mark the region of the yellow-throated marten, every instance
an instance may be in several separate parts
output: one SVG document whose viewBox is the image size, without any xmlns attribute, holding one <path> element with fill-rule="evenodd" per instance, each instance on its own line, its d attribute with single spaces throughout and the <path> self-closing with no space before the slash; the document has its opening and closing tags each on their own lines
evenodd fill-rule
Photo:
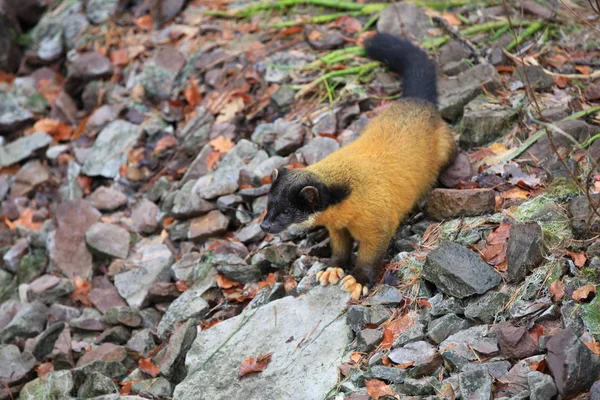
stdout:
<svg viewBox="0 0 600 400">
<path fill-rule="evenodd" d="M 304 226 L 325 226 L 330 233 L 332 252 L 331 267 L 318 275 L 322 285 L 337 283 L 349 266 L 354 239 L 359 245 L 356 267 L 342 281 L 343 289 L 350 291 L 356 300 L 367 291 L 367 285 L 373 284 L 377 274 L 376 265 L 386 250 L 400 223 L 416 204 L 434 185 L 442 169 L 453 161 L 457 148 L 449 128 L 437 111 L 437 91 L 435 67 L 424 51 L 407 40 L 385 34 L 377 34 L 365 43 L 366 54 L 371 58 L 388 64 L 390 69 L 401 74 L 403 78 L 403 97 L 372 120 L 358 139 L 305 169 L 274 170 L 266 215 L 260 227 L 267 233 L 279 233 L 290 225 L 300 223 Z"/>
</svg>

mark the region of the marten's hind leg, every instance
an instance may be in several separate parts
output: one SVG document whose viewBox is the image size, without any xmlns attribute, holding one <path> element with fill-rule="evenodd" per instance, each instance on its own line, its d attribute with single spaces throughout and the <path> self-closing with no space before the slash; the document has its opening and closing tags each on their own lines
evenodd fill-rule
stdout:
<svg viewBox="0 0 600 400">
<path fill-rule="evenodd" d="M 344 270 L 350 267 L 352 251 L 353 240 L 348 230 L 344 229 L 328 229 L 330 234 L 330 239 L 332 251 L 332 257 L 329 263 L 329 267 L 324 271 L 321 271 L 316 275 L 322 285 L 333 284 L 337 284 L 341 278 L 345 275 Z"/>
</svg>

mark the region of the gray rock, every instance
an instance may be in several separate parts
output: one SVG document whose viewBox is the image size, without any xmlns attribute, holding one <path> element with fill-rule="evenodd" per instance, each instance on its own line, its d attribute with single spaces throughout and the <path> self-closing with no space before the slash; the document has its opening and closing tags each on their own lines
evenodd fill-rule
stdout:
<svg viewBox="0 0 600 400">
<path fill-rule="evenodd" d="M 131 307 L 138 309 L 145 304 L 149 289 L 156 282 L 169 282 L 170 268 L 174 261 L 174 258 L 167 246 L 160 243 L 142 242 L 134 250 L 134 255 L 127 260 L 131 265 L 132 269 L 116 275 L 114 281 L 119 294 L 124 298 Z"/>
<path fill-rule="evenodd" d="M 126 344 L 126 348 L 128 351 L 133 353 L 137 356 L 143 358 L 147 358 L 150 351 L 152 351 L 156 346 L 154 335 L 149 329 L 142 329 L 131 337 Z"/>
<path fill-rule="evenodd" d="M 551 89 L 554 85 L 554 80 L 551 76 L 544 72 L 543 68 L 541 66 L 531 65 L 525 66 L 517 66 L 512 77 L 512 82 L 519 81 L 523 86 L 530 85 L 536 90 L 545 91 Z"/>
<path fill-rule="evenodd" d="M 524 224 L 513 224 L 510 230 L 510 237 L 507 246 L 506 254 L 507 266 L 507 276 L 506 278 L 508 282 L 518 282 L 522 280 L 532 268 L 539 266 L 544 259 L 543 255 L 544 247 L 542 230 L 540 226 L 536 221 Z"/>
<path fill-rule="evenodd" d="M 430 298 L 430 302 L 432 305 L 430 312 L 431 316 L 438 317 L 449 313 L 460 314 L 464 314 L 464 306 L 457 299 L 453 297 L 449 297 L 448 299 L 438 301 L 438 302 L 433 303 Z M 441 294 L 438 295 L 441 297 Z"/>
<path fill-rule="evenodd" d="M 113 224 L 99 222 L 94 224 L 87 231 L 85 235 L 87 245 L 102 257 L 115 258 L 126 258 L 128 254 L 130 238 L 130 234 L 125 229 Z"/>
<path fill-rule="evenodd" d="M 406 378 L 407 374 L 407 371 L 399 368 L 389 367 L 379 365 L 375 365 L 370 368 L 370 372 L 373 378 L 384 380 L 388 382 L 393 383 L 402 384 Z"/>
<path fill-rule="evenodd" d="M 46 182 L 50 179 L 50 175 L 47 169 L 41 164 L 39 160 L 32 160 L 23 165 L 14 177 L 14 182 L 11 188 L 10 198 L 23 197 L 29 195 L 37 186 Z"/>
<path fill-rule="evenodd" d="M 49 304 L 53 303 L 60 298 L 69 295 L 74 289 L 74 285 L 72 281 L 66 278 L 59 278 L 53 275 L 42 275 L 42 276 L 33 281 L 27 288 L 27 301 L 35 301 L 37 300 Z"/>
<path fill-rule="evenodd" d="M 377 24 L 377 31 L 390 34 L 396 36 L 405 36 L 408 34 L 413 35 L 419 39 L 423 39 L 428 36 L 428 31 L 431 27 L 429 18 L 423 9 L 416 6 L 410 3 L 397 3 L 383 10 L 380 14 Z"/>
<path fill-rule="evenodd" d="M 160 377 L 157 378 L 146 380 L 139 382 L 135 382 L 132 386 L 132 393 L 139 394 L 145 396 L 150 396 L 150 398 L 160 398 L 171 397 L 173 393 L 173 388 L 171 383 L 167 379 Z"/>
<path fill-rule="evenodd" d="M 226 232 L 229 224 L 229 218 L 216 209 L 203 216 L 195 218 L 191 221 L 188 232 L 188 239 L 193 240 L 199 240 L 214 236 L 220 235 Z"/>
<path fill-rule="evenodd" d="M 182 362 L 188 353 L 197 336 L 197 320 L 192 319 L 178 326 L 173 332 L 169 339 L 166 347 L 159 364 L 160 370 L 160 375 L 170 379 L 175 382 L 180 382 L 187 372 Z"/>
<path fill-rule="evenodd" d="M 51 399 L 68 399 L 74 387 L 74 380 L 71 371 L 65 370 L 50 372 L 43 381 L 39 378 L 37 378 L 26 385 L 22 390 L 20 398 L 24 400 Z"/>
<path fill-rule="evenodd" d="M 499 353 L 498 345 L 496 339 L 488 335 L 488 329 L 487 325 L 479 325 L 456 333 L 450 336 L 439 345 L 440 353 L 449 365 L 460 370 L 465 365 L 473 361 L 479 361 L 479 358 L 474 354 L 473 350 L 486 355 L 493 355 Z"/>
<path fill-rule="evenodd" d="M 205 175 L 208 170 L 206 164 L 209 156 L 213 150 L 211 146 L 205 146 L 208 142 L 215 119 L 205 107 L 197 107 L 195 116 L 178 132 L 176 136 L 183 140 L 182 146 L 188 155 L 197 155 L 184 176 L 183 181 L 193 180 Z"/>
<path fill-rule="evenodd" d="M 257 126 L 251 137 L 253 142 L 263 147 L 271 155 L 287 156 L 302 146 L 306 133 L 306 129 L 300 123 L 285 120 L 281 118 L 272 123 L 264 123 Z"/>
<path fill-rule="evenodd" d="M 174 47 L 167 44 L 157 48 L 151 59 L 144 63 L 144 68 L 137 76 L 128 83 L 128 87 L 134 87 L 137 85 L 142 85 L 146 97 L 152 102 L 156 104 L 172 98 L 177 76 L 185 64 L 186 60 L 185 56 Z"/>
<path fill-rule="evenodd" d="M 118 393 L 119 391 L 117 387 L 113 381 L 108 377 L 98 372 L 92 372 L 81 386 L 78 391 L 78 396 L 81 398 L 90 398 L 109 394 Z"/>
<path fill-rule="evenodd" d="M 489 400 L 492 396 L 492 377 L 484 370 L 475 370 L 477 371 L 464 372 L 459 375 L 460 393 L 463 399 L 476 400 Z"/>
<path fill-rule="evenodd" d="M 461 43 L 455 40 L 451 40 L 441 47 L 439 51 L 439 60 L 440 64 L 444 65 L 453 62 L 457 62 L 470 57 L 473 53 L 468 49 Z"/>
<path fill-rule="evenodd" d="M 291 105 L 293 105 L 295 101 L 295 91 L 287 86 L 281 87 L 270 96 L 272 101 L 279 111 L 284 112 L 288 112 Z"/>
<path fill-rule="evenodd" d="M 33 368 L 37 362 L 34 356 L 28 351 L 21 352 L 17 346 L 10 344 L 8 345 L 0 345 L 0 379 L 7 387 L 22 380 Z"/>
<path fill-rule="evenodd" d="M 381 330 L 375 329 L 365 329 L 358 332 L 357 337 L 357 351 L 361 352 L 368 353 L 374 350 L 379 344 L 383 338 L 383 334 Z"/>
<path fill-rule="evenodd" d="M 554 398 L 557 394 L 557 389 L 553 379 L 550 375 L 545 374 L 538 371 L 531 371 L 527 376 L 528 385 L 530 394 L 530 400 L 543 400 L 550 399 Z"/>
<path fill-rule="evenodd" d="M 75 200 L 60 204 L 57 208 L 55 215 L 57 228 L 54 238 L 54 244 L 50 254 L 53 267 L 69 278 L 77 275 L 85 279 L 91 278 L 92 270 L 92 256 L 85 243 L 85 233 L 93 224 L 99 220 L 101 214 L 85 200 Z"/>
<path fill-rule="evenodd" d="M 142 233 L 151 234 L 157 229 L 158 225 L 157 217 L 159 210 L 158 206 L 152 202 L 144 198 L 137 202 L 132 211 L 131 216 L 133 227 L 138 233 Z"/>
<path fill-rule="evenodd" d="M 127 373 L 127 368 L 120 363 L 122 362 L 97 360 L 89 363 L 83 366 L 75 368 L 71 370 L 76 386 L 83 384 L 87 377 L 91 375 L 92 373 L 97 372 L 112 379 L 117 379 L 121 380 Z"/>
<path fill-rule="evenodd" d="M 104 312 L 105 321 L 112 325 L 122 324 L 129 327 L 135 328 L 140 326 L 142 322 L 142 319 L 138 311 L 130 308 L 126 306 L 118 306 L 114 307 L 111 307 Z"/>
<path fill-rule="evenodd" d="M 505 305 L 509 302 L 510 296 L 507 294 L 495 291 L 490 291 L 485 294 L 469 301 L 464 311 L 465 317 L 478 323 L 485 323 L 489 324 L 493 323 L 499 313 L 503 310 Z"/>
<path fill-rule="evenodd" d="M 406 331 L 399 335 L 394 341 L 392 348 L 395 349 L 403 346 L 407 344 L 412 342 L 421 341 L 425 339 L 425 326 L 422 322 L 417 321 Z"/>
<path fill-rule="evenodd" d="M 600 373 L 600 357 L 591 352 L 574 334 L 571 329 L 565 329 L 554 335 L 548 342 L 546 346 L 548 351 L 547 358 L 548 366 L 554 378 L 559 394 L 564 397 L 571 397 L 588 390 L 599 377 Z"/>
<path fill-rule="evenodd" d="M 337 383 L 337 370 L 334 366 L 339 365 L 346 347 L 350 341 L 350 331 L 340 313 L 345 307 L 350 295 L 334 287 L 319 287 L 298 298 L 288 297 L 274 301 L 264 306 L 220 323 L 209 330 L 200 332 L 186 358 L 187 378 L 175 388 L 174 397 L 182 400 L 191 399 L 206 399 L 218 397 L 234 397 L 239 393 L 244 393 L 247 398 L 260 398 L 264 400 L 287 398 L 325 398 L 327 394 Z M 238 378 L 240 360 L 262 353 L 272 353 L 272 358 L 265 371 L 259 376 Z M 265 324 L 264 320 L 271 320 L 276 312 L 278 324 Z M 302 341 L 309 334 L 313 340 Z M 197 387 L 203 387 L 202 393 L 198 392 Z M 319 358 L 319 363 L 314 363 L 315 357 Z"/>
<path fill-rule="evenodd" d="M 35 301 L 21 308 L 6 327 L 0 331 L 0 343 L 6 343 L 12 341 L 15 337 L 31 338 L 43 332 L 46 322 L 47 307 L 40 302 Z"/>
<path fill-rule="evenodd" d="M 118 8 L 119 0 L 88 0 L 86 8 L 86 16 L 93 24 L 98 25 L 104 23 L 116 13 Z"/>
<path fill-rule="evenodd" d="M 116 120 L 107 125 L 98 135 L 95 142 L 82 167 L 82 171 L 85 175 L 92 176 L 101 176 L 107 178 L 116 178 L 119 174 L 119 170 L 121 165 L 125 164 L 129 150 L 133 147 L 141 134 L 141 130 L 138 126 L 123 120 Z"/>
<path fill-rule="evenodd" d="M 439 247 L 429 253 L 423 268 L 422 277 L 427 280 L 433 282 L 442 291 L 446 294 L 460 298 L 463 298 L 475 294 L 483 294 L 488 290 L 498 285 L 501 281 L 499 274 L 483 261 L 475 253 L 460 245 L 448 242 L 443 242 Z"/>
<path fill-rule="evenodd" d="M 502 83 L 499 75 L 495 68 L 489 64 L 479 64 L 474 67 L 466 71 L 461 73 L 453 79 L 446 79 L 441 81 L 439 85 L 440 98 L 439 99 L 439 109 L 442 116 L 449 120 L 454 120 L 462 115 L 464 106 L 469 102 L 482 93 L 482 86 L 489 92 L 502 87 Z"/>
<path fill-rule="evenodd" d="M 96 208 L 101 211 L 112 211 L 117 209 L 127 204 L 127 196 L 121 192 L 117 190 L 104 186 L 100 186 L 93 192 L 86 199 Z"/>
<path fill-rule="evenodd" d="M 105 104 L 93 111 L 88 120 L 86 124 L 86 133 L 90 135 L 95 135 L 109 123 L 117 119 L 119 114 L 122 110 L 122 107 Z"/>
<path fill-rule="evenodd" d="M 28 110 L 22 107 L 16 97 L 9 93 L 5 92 L 0 92 L 0 134 L 11 133 L 24 127 L 33 120 L 33 114 Z M 2 159 L 0 156 L 0 164 Z"/>
<path fill-rule="evenodd" d="M 308 165 L 314 164 L 340 148 L 339 143 L 334 139 L 327 137 L 322 136 L 318 136 L 310 141 L 309 143 L 298 150 L 299 153 L 301 154 Z"/>
<path fill-rule="evenodd" d="M 279 269 L 287 268 L 297 257 L 297 248 L 295 245 L 287 243 L 280 243 L 265 247 L 259 251 L 256 255 L 252 257 L 252 265 L 256 265 L 263 270 L 266 270 L 270 268 Z"/>
<path fill-rule="evenodd" d="M 438 344 L 445 340 L 449 336 L 460 331 L 468 328 L 470 323 L 454 314 L 447 314 L 428 323 L 427 333 L 428 337 Z"/>
<path fill-rule="evenodd" d="M 69 324 L 71 328 L 75 328 L 80 330 L 91 331 L 103 331 L 109 328 L 108 324 L 101 313 L 95 309 L 91 308 L 84 308 L 80 316 L 76 317 L 71 320 Z"/>
<path fill-rule="evenodd" d="M 390 318 L 391 314 L 386 307 L 377 305 L 372 307 L 369 307 L 353 305 L 348 310 L 346 314 L 346 320 L 348 325 L 354 332 L 358 332 L 363 329 L 367 325 L 379 325 Z"/>
<path fill-rule="evenodd" d="M 265 233 L 260 227 L 260 223 L 253 223 L 243 228 L 238 232 L 236 234 L 236 239 L 244 243 L 249 243 L 256 242 L 261 240 L 265 237 Z"/>
<path fill-rule="evenodd" d="M 246 307 L 244 311 L 251 309 L 260 307 L 270 302 L 281 298 L 286 295 L 285 286 L 281 283 L 277 282 L 271 287 L 266 287 L 259 291 L 259 292 L 251 301 Z"/>
<path fill-rule="evenodd" d="M 119 325 L 108 329 L 96 337 L 95 342 L 97 344 L 108 343 L 112 343 L 120 345 L 126 344 L 131 338 L 131 333 L 129 329 L 123 326 Z"/>
<path fill-rule="evenodd" d="M 492 103 L 483 98 L 478 97 L 468 103 L 464 109 L 463 123 L 460 140 L 462 146 L 482 146 L 500 137 L 506 131 L 517 116 L 517 111 L 513 109 L 500 104 Z"/>
<path fill-rule="evenodd" d="M 162 338 L 171 330 L 176 323 L 180 322 L 184 322 L 191 318 L 195 318 L 202 320 L 210 308 L 206 301 L 200 297 L 205 290 L 189 289 L 174 301 L 171 304 L 162 318 L 157 331 L 159 337 Z"/>
<path fill-rule="evenodd" d="M 21 59 L 21 51 L 16 40 L 21 33 L 21 28 L 15 12 L 13 12 L 13 7 L 7 7 L 5 4 L 0 12 L 0 47 L 4 49 L 4 50 L 0 56 L 0 69 L 4 70 L 11 73 L 16 72 L 19 67 Z"/>
<path fill-rule="evenodd" d="M 286 80 L 292 71 L 305 65 L 308 61 L 312 61 L 312 57 L 301 53 L 279 52 L 274 54 L 264 61 L 266 65 L 265 78 L 266 81 L 272 83 L 281 83 Z"/>
<path fill-rule="evenodd" d="M 597 231 L 600 226 L 600 218 L 590 209 L 589 202 L 586 196 L 582 195 L 575 198 L 570 201 L 568 206 L 571 217 L 571 225 L 575 234 L 579 237 L 584 238 Z M 598 201 L 599 197 L 594 195 L 594 201 Z"/>
<path fill-rule="evenodd" d="M 167 194 L 172 194 L 174 197 L 174 193 L 169 193 L 171 186 L 171 182 L 169 178 L 165 176 L 163 176 L 157 180 L 153 186 L 151 190 L 146 193 L 146 198 L 154 203 L 159 203 L 163 199 L 167 198 Z"/>
<path fill-rule="evenodd" d="M 594 383 L 590 391 L 590 400 L 600 400 L 600 380 Z"/>
<path fill-rule="evenodd" d="M 268 154 L 258 148 L 255 144 L 242 138 L 223 158 L 219 164 L 217 169 L 214 173 L 210 173 L 197 180 L 192 192 L 198 193 L 204 199 L 213 199 L 225 195 L 233 193 L 239 188 L 238 180 L 240 170 L 245 169 L 251 171 L 268 158 Z"/>
<path fill-rule="evenodd" d="M 16 273 L 24 256 L 28 253 L 29 249 L 29 244 L 27 238 L 22 238 L 17 240 L 13 246 L 3 255 L 3 259 L 4 263 L 3 267 L 9 271 L 9 272 Z"/>
<path fill-rule="evenodd" d="M 193 190 L 195 183 L 194 181 L 189 181 L 183 185 L 181 189 L 177 191 L 173 200 L 173 206 L 171 209 L 171 214 L 178 219 L 187 219 L 199 216 L 207 213 L 217 208 L 217 206 L 214 202 L 210 202 L 203 199 L 195 192 Z"/>
<path fill-rule="evenodd" d="M 421 398 L 424 396 L 432 395 L 438 391 L 441 385 L 437 379 L 433 377 L 428 377 L 419 379 L 409 378 L 405 378 L 404 385 L 401 390 L 401 392 L 410 396 L 418 396 Z"/>
<path fill-rule="evenodd" d="M 436 352 L 436 348 L 424 341 L 410 342 L 401 348 L 394 349 L 388 356 L 395 364 L 406 364 L 414 361 L 414 366 L 427 362 Z"/>
<path fill-rule="evenodd" d="M 491 376 L 496 379 L 500 379 L 504 377 L 512 366 L 509 361 L 504 360 L 504 361 L 475 362 L 463 365 L 460 369 L 464 372 L 473 371 L 481 369 L 485 370 Z"/>
<path fill-rule="evenodd" d="M 52 137 L 44 132 L 37 132 L 30 135 L 24 136 L 6 145 L 0 146 L 0 167 L 3 167 L 11 165 L 21 161 L 31 156 L 35 151 L 48 146 L 52 141 Z"/>
<path fill-rule="evenodd" d="M 365 303 L 365 305 L 373 305 L 382 304 L 397 305 L 402 301 L 403 297 L 401 292 L 395 287 L 383 284 L 377 290 Z"/>
<path fill-rule="evenodd" d="M 483 214 L 493 214 L 495 209 L 495 191 L 491 189 L 450 189 L 436 188 L 430 194 L 427 201 L 427 214 L 432 218 L 438 220 L 444 220 L 456 218 L 462 216 L 475 216 Z"/>
<path fill-rule="evenodd" d="M 243 283 L 255 282 L 259 280 L 261 276 L 260 269 L 255 265 L 248 265 L 244 259 L 234 254 L 222 254 L 214 256 L 213 261 L 217 270 L 231 280 Z"/>
<path fill-rule="evenodd" d="M 81 314 L 81 310 L 74 307 L 71 307 L 60 304 L 52 304 L 48 311 L 48 322 L 51 323 L 60 322 L 64 322 L 68 323 L 74 318 Z"/>
</svg>

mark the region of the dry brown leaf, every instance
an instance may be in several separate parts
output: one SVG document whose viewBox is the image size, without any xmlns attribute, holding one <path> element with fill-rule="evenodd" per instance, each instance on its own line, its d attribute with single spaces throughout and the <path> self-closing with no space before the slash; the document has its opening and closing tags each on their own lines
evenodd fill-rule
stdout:
<svg viewBox="0 0 600 400">
<path fill-rule="evenodd" d="M 501 192 L 501 197 L 505 199 L 527 199 L 531 196 L 530 192 L 521 188 L 517 186 L 515 186 L 508 190 L 503 192 Z"/>
<path fill-rule="evenodd" d="M 385 328 L 383 334 L 383 339 L 381 344 L 381 348 L 386 349 L 390 349 L 392 346 L 395 339 L 392 330 L 388 328 Z"/>
<path fill-rule="evenodd" d="M 141 371 L 155 378 L 158 374 L 160 369 L 158 365 L 154 364 L 151 358 L 146 358 L 148 359 L 141 359 L 138 361 L 138 365 Z"/>
<path fill-rule="evenodd" d="M 132 385 L 138 380 L 132 380 L 124 383 L 120 383 L 121 387 L 120 394 L 124 396 L 126 396 L 132 393 Z"/>
<path fill-rule="evenodd" d="M 76 178 L 78 184 L 83 191 L 85 195 L 89 195 L 91 192 L 92 178 L 88 176 L 83 176 L 81 175 Z"/>
<path fill-rule="evenodd" d="M 226 106 L 221 107 L 220 112 L 216 119 L 215 123 L 228 122 L 233 120 L 237 113 L 243 110 L 245 106 L 244 99 L 240 96 L 236 96 L 232 101 L 225 105 Z"/>
<path fill-rule="evenodd" d="M 187 281 L 183 280 L 179 280 L 175 282 L 175 285 L 178 291 L 180 292 L 184 292 L 188 290 L 189 288 L 189 284 Z"/>
<path fill-rule="evenodd" d="M 190 106 L 195 107 L 202 101 L 202 97 L 197 87 L 197 83 L 192 80 L 189 80 L 188 84 L 184 90 L 184 96 L 187 102 Z"/>
<path fill-rule="evenodd" d="M 122 49 L 113 50 L 110 54 L 110 59 L 113 65 L 114 65 L 118 67 L 123 67 L 127 66 L 129 62 L 129 58 L 126 50 L 121 48 Z"/>
<path fill-rule="evenodd" d="M 401 317 L 394 320 L 390 322 L 387 328 L 390 329 L 394 336 L 396 337 L 410 328 L 414 323 L 413 318 L 407 313 Z"/>
<path fill-rule="evenodd" d="M 230 151 L 234 146 L 234 143 L 229 139 L 223 136 L 220 136 L 210 141 L 209 144 L 217 151 L 221 153 L 226 153 Z"/>
<path fill-rule="evenodd" d="M 584 342 L 585 345 L 595 354 L 600 356 L 600 342 Z"/>
<path fill-rule="evenodd" d="M 223 275 L 221 274 L 217 274 L 217 286 L 223 289 L 228 289 L 241 286 L 241 283 L 230 280 Z"/>
<path fill-rule="evenodd" d="M 410 361 L 410 362 L 402 364 L 398 364 L 394 367 L 401 369 L 406 369 L 414 365 L 415 363 L 415 361 Z"/>
<path fill-rule="evenodd" d="M 339 17 L 335 20 L 334 25 L 338 27 L 343 31 L 348 34 L 352 34 L 358 32 L 362 29 L 362 25 L 357 19 L 347 15 Z"/>
<path fill-rule="evenodd" d="M 596 292 L 596 286 L 592 284 L 588 284 L 579 288 L 573 292 L 572 297 L 575 300 L 579 302 L 588 302 L 592 300 L 595 296 Z"/>
<path fill-rule="evenodd" d="M 59 121 L 45 118 L 38 121 L 34 124 L 33 129 L 35 131 L 41 131 L 45 132 L 53 137 L 57 141 L 66 141 L 70 139 L 73 131 L 73 128 Z"/>
<path fill-rule="evenodd" d="M 392 396 L 394 395 L 389 385 L 382 381 L 378 379 L 370 379 L 365 381 L 367 392 L 371 397 L 377 400 L 381 397 L 388 396 Z"/>
<path fill-rule="evenodd" d="M 563 89 L 567 86 L 569 80 L 568 79 L 568 78 L 562 75 L 558 76 L 555 76 L 554 79 L 555 84 L 560 88 Z"/>
<path fill-rule="evenodd" d="M 135 23 L 137 27 L 141 30 L 146 31 L 151 31 L 153 28 L 153 20 L 151 15 L 145 15 L 143 16 L 138 18 Z"/>
<path fill-rule="evenodd" d="M 566 254 L 572 259 L 574 263 L 578 268 L 582 268 L 585 264 L 587 260 L 586 256 L 584 252 L 574 253 L 576 252 L 566 251 Z"/>
<path fill-rule="evenodd" d="M 76 276 L 72 279 L 74 284 L 74 289 L 70 296 L 73 301 L 82 303 L 83 305 L 91 307 L 92 304 L 88 297 L 91 287 L 90 283 L 84 280 L 80 276 Z"/>
<path fill-rule="evenodd" d="M 15 79 L 15 76 L 2 70 L 0 70 L 0 83 L 7 83 L 11 84 Z"/>
<path fill-rule="evenodd" d="M 350 357 L 351 361 L 353 361 L 355 363 L 359 363 L 362 358 L 362 354 L 357 352 L 353 352 Z"/>
<path fill-rule="evenodd" d="M 282 31 L 281 30 L 281 35 L 285 37 L 286 36 L 290 36 L 301 32 L 305 29 L 301 26 L 294 26 L 296 27 L 291 27 L 287 28 Z"/>
<path fill-rule="evenodd" d="M 10 230 L 14 230 L 18 226 L 22 226 L 28 228 L 29 230 L 36 231 L 40 229 L 43 223 L 39 222 L 33 222 L 34 209 L 27 208 L 22 211 L 20 216 L 17 220 L 13 221 L 8 220 L 8 218 L 4 218 L 4 221 Z"/>
<path fill-rule="evenodd" d="M 251 63 L 255 63 L 266 56 L 266 46 L 259 41 L 255 41 L 248 44 L 245 52 L 246 56 Z"/>
<path fill-rule="evenodd" d="M 462 21 L 454 14 L 449 12 L 444 12 L 443 14 L 442 12 L 442 17 L 449 25 L 454 26 L 458 26 L 462 25 Z"/>
<path fill-rule="evenodd" d="M 163 152 L 168 149 L 172 148 L 176 146 L 178 142 L 176 138 L 173 136 L 168 135 L 161 138 L 156 144 L 154 150 L 154 154 L 159 154 Z"/>
<path fill-rule="evenodd" d="M 293 277 L 289 276 L 285 278 L 284 283 L 284 288 L 287 294 L 295 290 L 297 286 L 297 282 L 296 281 Z"/>
<path fill-rule="evenodd" d="M 534 371 L 538 371 L 543 373 L 546 371 L 547 367 L 547 361 L 545 360 L 543 360 L 539 362 L 532 362 L 530 365 L 530 370 Z"/>
<path fill-rule="evenodd" d="M 507 243 L 510 236 L 510 230 L 511 224 L 502 222 L 499 227 L 488 236 L 488 246 L 482 251 L 483 259 L 489 264 L 495 266 L 498 271 L 506 271 L 507 267 L 506 260 L 506 253 Z"/>
<path fill-rule="evenodd" d="M 251 373 L 261 372 L 265 370 L 268 364 L 272 357 L 271 353 L 267 354 L 262 354 L 255 358 L 253 357 L 248 358 L 243 361 L 240 366 L 240 370 L 238 376 L 241 377 Z"/>
<path fill-rule="evenodd" d="M 312 30 L 307 36 L 308 39 L 312 41 L 318 41 L 323 39 L 323 34 L 320 32 L 316 30 Z"/>
<path fill-rule="evenodd" d="M 213 151 L 208 157 L 207 162 L 207 166 L 208 170 L 212 170 L 217 162 L 219 161 L 221 157 L 221 153 L 218 151 Z"/>
<path fill-rule="evenodd" d="M 37 368 L 36 366 L 35 370 L 39 378 L 43 380 L 47 375 L 49 373 L 54 371 L 54 367 L 52 363 L 50 362 L 40 364 Z"/>
<path fill-rule="evenodd" d="M 593 73 L 594 71 L 592 67 L 585 65 L 579 65 L 575 66 L 575 68 L 578 72 L 585 75 L 589 75 Z"/>
<path fill-rule="evenodd" d="M 565 293 L 565 287 L 562 281 L 556 280 L 550 285 L 549 293 L 552 298 L 556 301 L 559 301 L 564 297 Z"/>
</svg>

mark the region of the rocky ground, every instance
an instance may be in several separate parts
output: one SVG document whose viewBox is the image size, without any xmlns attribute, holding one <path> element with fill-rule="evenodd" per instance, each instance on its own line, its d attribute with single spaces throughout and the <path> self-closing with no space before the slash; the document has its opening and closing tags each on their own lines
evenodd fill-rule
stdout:
<svg viewBox="0 0 600 400">
<path fill-rule="evenodd" d="M 600 133 L 600 19 L 587 2 L 507 2 L 455 0 L 389 4 L 335 1 L 288 1 L 286 6 L 228 1 L 0 0 L 0 363 L 0 399 L 137 399 L 366 399 L 370 398 L 459 399 L 600 399 L 600 243 L 599 184 Z M 463 150 L 441 183 L 400 228 L 391 246 L 379 282 L 366 298 L 356 302 L 337 287 L 317 287 L 315 277 L 331 252 L 325 230 L 289 231 L 275 238 L 260 231 L 273 167 L 303 168 L 356 139 L 367 122 L 395 99 L 402 90 L 397 79 L 382 66 L 364 58 L 361 42 L 376 30 L 410 37 L 422 43 L 439 65 L 440 112 L 451 125 Z"/>
</svg>

